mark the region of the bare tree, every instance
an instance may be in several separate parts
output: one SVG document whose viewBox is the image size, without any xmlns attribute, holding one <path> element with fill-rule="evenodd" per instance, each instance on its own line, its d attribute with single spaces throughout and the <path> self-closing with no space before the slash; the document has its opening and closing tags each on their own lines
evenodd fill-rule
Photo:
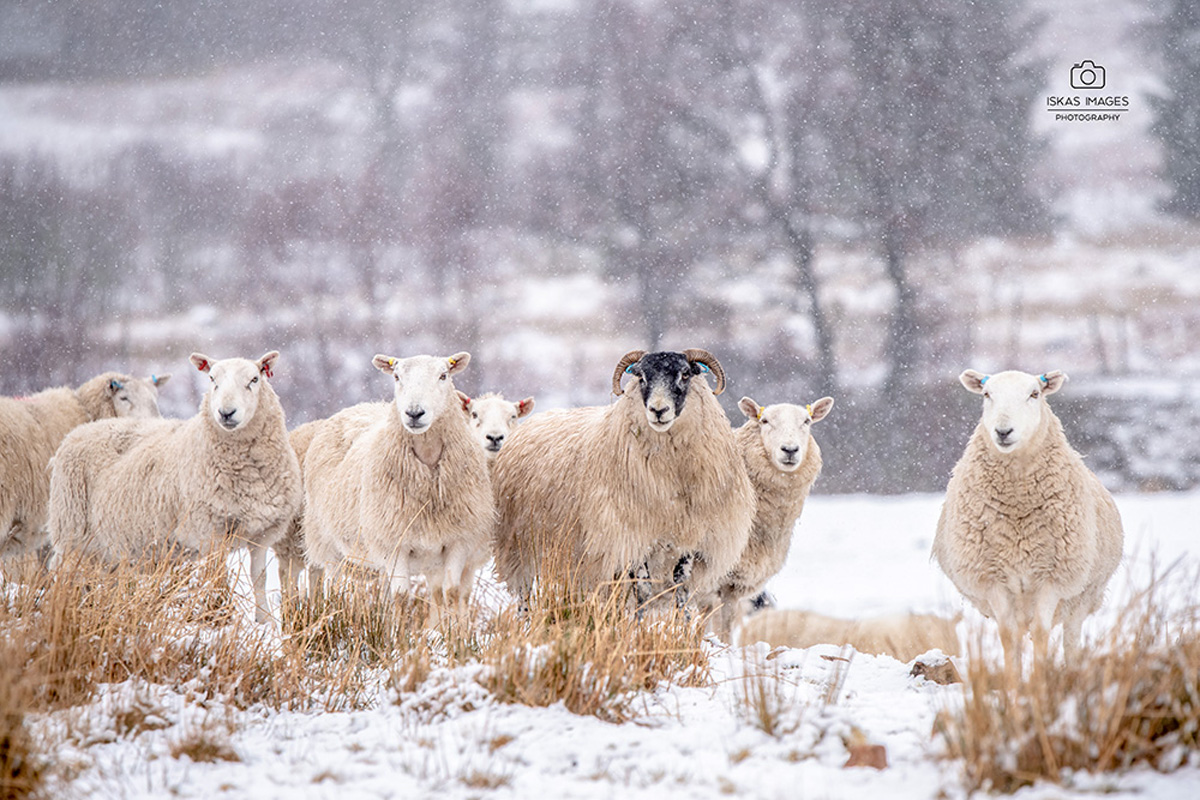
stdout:
<svg viewBox="0 0 1200 800">
<path fill-rule="evenodd" d="M 1041 208 L 1026 182 L 1037 150 L 1028 125 L 1029 110 L 1039 84 L 1035 65 L 1021 59 L 1021 16 L 1007 5 L 949 0 L 854 0 L 837 8 L 838 35 L 826 45 L 844 51 L 844 80 L 831 85 L 841 88 L 826 98 L 836 114 L 836 161 L 847 170 L 842 199 L 851 215 L 863 221 L 882 259 L 886 277 L 896 290 L 886 350 L 888 388 L 896 388 L 919 369 L 922 361 L 919 301 L 909 268 L 910 257 L 924 245 L 951 245 L 976 232 L 1003 233 L 1032 228 Z"/>
<path fill-rule="evenodd" d="M 40 165 L 18 168 L 12 161 L 0 164 L 0 266 L 0 295 L 4 310 L 14 321 L 11 337 L 4 347 L 3 390 L 7 393 L 34 391 L 52 384 L 78 381 L 83 375 L 98 368 L 103 324 L 119 317 L 116 286 L 122 274 L 128 272 L 136 232 L 124 201 L 108 193 L 108 187 L 81 189 L 70 186 L 51 169 Z"/>
</svg>

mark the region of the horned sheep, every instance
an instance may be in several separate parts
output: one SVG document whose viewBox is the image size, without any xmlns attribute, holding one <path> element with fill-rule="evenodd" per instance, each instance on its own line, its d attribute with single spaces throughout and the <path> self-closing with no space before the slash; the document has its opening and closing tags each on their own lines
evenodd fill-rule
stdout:
<svg viewBox="0 0 1200 800">
<path fill-rule="evenodd" d="M 748 420 L 735 431 L 735 439 L 756 494 L 756 512 L 748 543 L 733 569 L 722 579 L 716 599 L 720 606 L 719 633 L 727 642 L 743 601 L 761 591 L 768 580 L 780 571 L 786 562 L 794 529 L 810 491 L 822 467 L 821 449 L 812 435 L 812 425 L 826 417 L 835 403 L 832 397 L 824 397 L 806 406 L 785 403 L 762 406 L 750 397 L 743 397 L 738 406 Z"/>
<path fill-rule="evenodd" d="M 484 450 L 490 467 L 505 441 L 515 428 L 518 421 L 533 412 L 535 400 L 532 396 L 519 401 L 508 401 L 501 394 L 490 392 L 472 398 L 459 390 L 458 396 L 468 417 L 471 429 Z"/>
<path fill-rule="evenodd" d="M 999 624 L 1007 659 L 1019 662 L 1020 644 L 1026 632 L 1033 631 L 1035 653 L 1045 653 L 1051 627 L 1062 623 L 1064 656 L 1069 659 L 1078 651 L 1082 621 L 1101 606 L 1106 585 L 1119 563 L 1124 543 L 1120 515 L 1110 494 L 1066 440 L 1061 423 L 1045 399 L 1060 389 L 1068 377 L 1058 370 L 1037 376 L 1013 370 L 989 376 L 969 369 L 959 379 L 969 391 L 984 396 L 982 416 L 951 476 L 933 544 L 933 558 L 970 603 Z"/>
<path fill-rule="evenodd" d="M 47 544 L 46 525 L 50 481 L 49 464 L 54 453 L 64 438 L 72 429 L 91 421 L 116 417 L 145 418 L 158 417 L 157 389 L 170 378 L 169 374 L 143 379 L 108 371 L 89 380 L 76 389 L 63 387 L 48 389 L 25 398 L 0 397 L 0 557 L 7 559 L 32 550 L 41 550 Z"/>
<path fill-rule="evenodd" d="M 435 612 L 444 607 L 463 612 L 477 569 L 487 562 L 495 512 L 485 455 L 472 436 L 451 379 L 467 367 L 471 354 L 463 352 L 450 357 L 417 356 L 401 359 L 376 354 L 373 365 L 395 380 L 393 401 L 356 405 L 320 422 L 305 452 L 305 500 L 302 522 L 306 562 L 318 572 L 350 563 L 383 572 L 397 592 L 408 592 L 412 576 L 425 575 Z"/>
<path fill-rule="evenodd" d="M 515 594 L 526 599 L 544 569 L 570 568 L 576 588 L 587 592 L 627 576 L 634 577 L 639 614 L 652 597 L 674 594 L 677 605 L 686 603 L 690 594 L 712 593 L 740 555 L 748 539 L 755 506 L 754 491 L 736 447 L 729 422 L 715 397 L 725 388 L 725 374 L 715 356 L 698 348 L 679 352 L 630 351 L 618 362 L 611 382 L 616 401 L 608 406 L 555 411 L 535 416 L 519 427 L 497 457 L 493 477 L 500 518 L 495 542 L 497 573 Z M 710 370 L 717 380 L 715 393 L 703 377 Z M 626 374 L 633 377 L 623 389 L 620 382 Z"/>
<path fill-rule="evenodd" d="M 198 414 L 187 420 L 111 420 L 79 428 L 67 437 L 56 455 L 52 472 L 49 527 L 57 564 L 72 553 L 95 557 L 105 562 L 154 561 L 171 552 L 206 554 L 223 541 L 249 548 L 257 619 L 264 622 L 269 616 L 265 593 L 266 550 L 294 517 L 301 499 L 299 466 L 288 441 L 283 409 L 269 381 L 279 353 L 273 350 L 255 361 L 237 357 L 218 361 L 193 352 L 190 362 L 212 382 L 202 399 Z"/>
</svg>

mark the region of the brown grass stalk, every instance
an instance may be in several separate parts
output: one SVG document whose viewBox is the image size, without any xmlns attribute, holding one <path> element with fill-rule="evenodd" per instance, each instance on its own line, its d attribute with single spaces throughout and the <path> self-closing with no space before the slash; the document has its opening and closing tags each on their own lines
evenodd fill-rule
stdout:
<svg viewBox="0 0 1200 800">
<path fill-rule="evenodd" d="M 1038 781 L 1061 783 L 1072 771 L 1111 772 L 1143 764 L 1167 771 L 1200 754 L 1200 608 L 1194 604 L 1173 612 L 1163 598 L 1164 580 L 1154 580 L 1122 609 L 1112 630 L 1098 641 L 1087 645 L 1077 660 L 1066 665 L 1055 659 L 1034 661 L 1025 675 L 1018 677 L 987 658 L 981 632 L 969 648 L 962 711 L 943 715 L 938 727 L 951 756 L 962 760 L 968 789 L 1010 792 Z M 1195 580 L 1187 596 L 1195 597 Z"/>
</svg>

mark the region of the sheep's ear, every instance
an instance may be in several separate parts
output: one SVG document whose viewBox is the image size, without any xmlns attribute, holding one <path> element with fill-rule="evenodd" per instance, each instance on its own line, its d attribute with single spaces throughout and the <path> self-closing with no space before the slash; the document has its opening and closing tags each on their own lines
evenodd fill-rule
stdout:
<svg viewBox="0 0 1200 800">
<path fill-rule="evenodd" d="M 376 354 L 371 361 L 374 367 L 386 374 L 391 375 L 395 375 L 395 368 L 398 362 L 396 358 L 380 354 Z"/>
<path fill-rule="evenodd" d="M 120 380 L 115 378 L 110 380 L 108 386 L 108 392 L 110 396 L 114 395 L 119 391 L 124 388 L 124 383 Z"/>
<path fill-rule="evenodd" d="M 454 354 L 447 359 L 449 367 L 448 374 L 453 375 L 463 371 L 467 366 L 471 358 L 470 353 L 465 351 Z"/>
<path fill-rule="evenodd" d="M 272 378 L 275 364 L 280 355 L 278 351 L 270 351 L 258 359 L 256 363 L 260 372 L 268 378 Z"/>
<path fill-rule="evenodd" d="M 152 384 L 156 387 L 160 387 L 166 383 L 171 377 L 171 373 L 160 375 L 151 375 L 150 379 Z"/>
<path fill-rule="evenodd" d="M 213 361 L 203 354 L 194 352 L 189 357 L 190 362 L 201 372 L 208 373 L 212 365 Z"/>
<path fill-rule="evenodd" d="M 820 421 L 828 415 L 834 404 L 834 398 L 826 396 L 809 405 L 810 418 L 814 422 Z"/>
<path fill-rule="evenodd" d="M 963 372 L 959 377 L 960 382 L 967 390 L 977 394 L 982 394 L 984 390 L 984 385 L 990 376 L 984 374 L 974 370 L 968 369 Z"/>
<path fill-rule="evenodd" d="M 517 415 L 519 419 L 529 415 L 534 409 L 535 401 L 534 397 L 530 396 L 522 400 L 517 403 Z"/>
<path fill-rule="evenodd" d="M 1068 379 L 1068 376 L 1060 370 L 1056 370 L 1038 376 L 1043 385 L 1043 395 L 1049 395 L 1058 391 Z"/>
<path fill-rule="evenodd" d="M 472 398 L 468 395 L 460 390 L 456 390 L 456 393 L 461 403 L 464 412 L 468 411 Z"/>
<path fill-rule="evenodd" d="M 747 396 L 742 398 L 739 402 L 738 407 L 748 419 L 758 419 L 762 408 L 751 398 Z"/>
</svg>

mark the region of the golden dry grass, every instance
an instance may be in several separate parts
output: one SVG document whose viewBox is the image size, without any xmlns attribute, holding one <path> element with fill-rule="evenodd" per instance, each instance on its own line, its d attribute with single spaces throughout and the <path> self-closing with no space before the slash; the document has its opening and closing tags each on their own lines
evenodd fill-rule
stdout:
<svg viewBox="0 0 1200 800">
<path fill-rule="evenodd" d="M 1168 772 L 1200 749 L 1200 606 L 1172 611 L 1162 596 L 1163 582 L 1156 580 L 1122 609 L 1112 630 L 1099 641 L 1088 645 L 1073 664 L 1035 660 L 1026 675 L 1017 677 L 983 655 L 982 641 L 977 638 L 968 657 L 962 712 L 942 714 L 937 727 L 952 757 L 963 759 L 964 781 L 970 790 L 1011 792 L 1038 781 L 1060 782 L 1073 771 L 1112 772 L 1143 764 Z M 1190 596 L 1195 597 L 1196 582 L 1192 580 Z"/>
</svg>

